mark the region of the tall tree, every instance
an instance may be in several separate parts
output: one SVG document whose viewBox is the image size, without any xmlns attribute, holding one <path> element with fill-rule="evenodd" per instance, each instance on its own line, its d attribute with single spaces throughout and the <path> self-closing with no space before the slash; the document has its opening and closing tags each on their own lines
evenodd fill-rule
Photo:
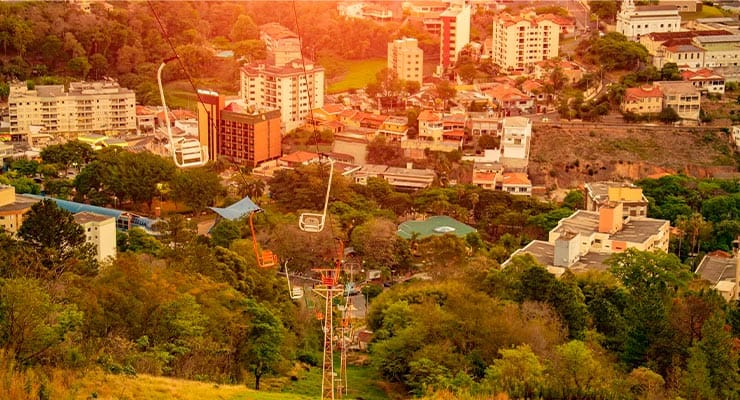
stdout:
<svg viewBox="0 0 740 400">
<path fill-rule="evenodd" d="M 254 389 L 259 391 L 261 378 L 266 374 L 276 372 L 283 358 L 281 351 L 285 334 L 280 318 L 265 306 L 250 299 L 247 304 L 249 323 L 241 350 L 241 359 L 247 369 L 253 374 L 255 382 Z"/>
<path fill-rule="evenodd" d="M 75 222 L 73 215 L 65 210 L 60 209 L 53 200 L 44 199 L 32 206 L 29 212 L 25 215 L 24 222 L 18 232 L 20 237 L 38 250 L 42 257 L 42 262 L 48 271 L 51 277 L 57 277 L 66 271 L 71 270 L 80 273 L 90 273 L 97 267 L 95 259 L 96 254 L 93 244 L 87 244 L 83 228 Z"/>
<path fill-rule="evenodd" d="M 195 168 L 178 172 L 175 176 L 171 183 L 171 195 L 176 201 L 181 201 L 191 208 L 194 214 L 198 214 L 210 204 L 212 204 L 215 198 L 223 194 L 224 190 L 218 175 L 204 168 Z"/>
</svg>

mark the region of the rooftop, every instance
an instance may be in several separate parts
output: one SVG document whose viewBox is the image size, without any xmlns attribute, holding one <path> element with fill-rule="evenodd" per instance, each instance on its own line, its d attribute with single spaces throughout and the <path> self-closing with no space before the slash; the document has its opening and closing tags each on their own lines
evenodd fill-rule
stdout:
<svg viewBox="0 0 740 400">
<path fill-rule="evenodd" d="M 700 263 L 695 272 L 697 274 L 714 285 L 723 280 L 735 280 L 736 259 L 725 253 L 724 255 L 717 255 L 707 254 Z"/>
<path fill-rule="evenodd" d="M 85 211 L 74 214 L 74 219 L 76 223 L 81 224 L 85 224 L 91 222 L 103 222 L 108 220 L 113 219 L 113 217 Z"/>
</svg>

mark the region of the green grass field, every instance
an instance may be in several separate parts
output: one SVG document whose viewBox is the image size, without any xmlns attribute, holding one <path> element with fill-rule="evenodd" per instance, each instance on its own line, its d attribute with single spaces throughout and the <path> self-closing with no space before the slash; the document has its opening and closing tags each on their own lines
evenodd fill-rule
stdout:
<svg viewBox="0 0 740 400">
<path fill-rule="evenodd" d="M 389 398 L 379 385 L 380 379 L 372 368 L 347 365 L 347 371 L 348 391 L 345 397 L 350 399 L 361 398 L 365 400 L 385 400 Z M 281 389 L 283 394 L 290 395 L 320 397 L 322 376 L 320 367 L 313 367 L 306 371 L 301 371 L 297 380 L 291 381 Z M 338 360 L 334 366 L 338 367 Z"/>
<path fill-rule="evenodd" d="M 702 9 L 701 12 L 689 13 L 681 13 L 681 17 L 682 21 L 695 20 L 699 18 L 709 18 L 722 17 L 730 15 L 729 13 L 722 10 L 714 6 L 702 5 Z"/>
<path fill-rule="evenodd" d="M 351 89 L 361 89 L 366 87 L 368 83 L 374 82 L 377 73 L 387 66 L 386 59 L 370 59 L 372 60 L 348 61 L 343 61 L 342 69 L 347 71 L 334 82 L 330 84 L 327 89 L 327 94 L 332 94 L 347 91 Z"/>
</svg>

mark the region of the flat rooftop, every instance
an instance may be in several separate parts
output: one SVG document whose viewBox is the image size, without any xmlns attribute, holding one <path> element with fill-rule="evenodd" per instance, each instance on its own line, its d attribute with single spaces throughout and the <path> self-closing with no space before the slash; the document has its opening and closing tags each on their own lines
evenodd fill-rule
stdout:
<svg viewBox="0 0 740 400">
<path fill-rule="evenodd" d="M 695 272 L 703 279 L 715 284 L 723 280 L 735 280 L 736 259 L 732 258 L 706 255 L 700 263 Z"/>
</svg>

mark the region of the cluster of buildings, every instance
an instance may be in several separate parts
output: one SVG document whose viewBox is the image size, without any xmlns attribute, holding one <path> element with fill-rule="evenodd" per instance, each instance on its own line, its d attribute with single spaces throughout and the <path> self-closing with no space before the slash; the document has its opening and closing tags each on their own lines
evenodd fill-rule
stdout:
<svg viewBox="0 0 740 400">
<path fill-rule="evenodd" d="M 551 272 L 558 276 L 569 270 L 604 270 L 609 267 L 604 263 L 611 254 L 622 252 L 631 248 L 643 251 L 661 250 L 667 252 L 670 233 L 670 223 L 666 220 L 646 218 L 648 201 L 642 193 L 642 189 L 629 184 L 609 182 L 601 182 L 585 185 L 586 201 L 586 210 L 578 210 L 568 217 L 563 219 L 549 232 L 547 241 L 535 240 L 515 252 L 502 266 L 508 265 L 513 257 L 522 254 L 530 254 Z"/>
<path fill-rule="evenodd" d="M 628 112 L 640 115 L 656 115 L 666 108 L 672 108 L 683 121 L 689 121 L 698 122 L 700 117 L 701 93 L 694 83 L 689 81 L 662 81 L 633 88 L 627 88 L 622 102 L 620 107 L 623 112 Z"/>
<path fill-rule="evenodd" d="M 118 221 L 127 220 L 129 225 L 133 216 L 120 211 L 53 199 L 59 207 L 73 213 L 75 222 L 82 227 L 86 238 L 86 242 L 94 245 L 98 262 L 115 257 L 117 253 L 116 248 L 116 230 Z M 14 186 L 0 186 L 0 229 L 14 236 L 22 225 L 26 214 L 30 211 L 32 206 L 44 197 L 25 194 L 16 194 Z M 138 223 L 145 227 L 148 222 L 150 228 L 151 221 L 139 217 Z"/>
</svg>

